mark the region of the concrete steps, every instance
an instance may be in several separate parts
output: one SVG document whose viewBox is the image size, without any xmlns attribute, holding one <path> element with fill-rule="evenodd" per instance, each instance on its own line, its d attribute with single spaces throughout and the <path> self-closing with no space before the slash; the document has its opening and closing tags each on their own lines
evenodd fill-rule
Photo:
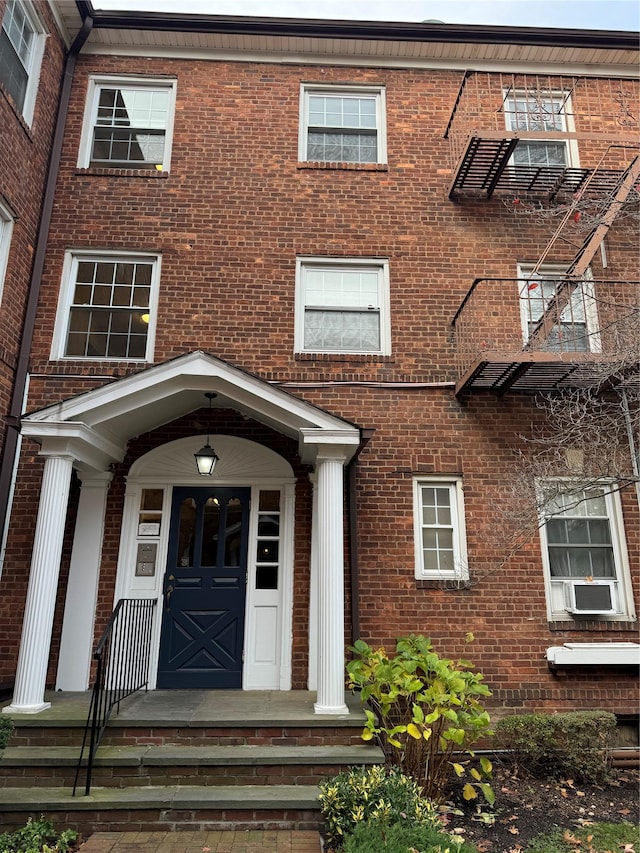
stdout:
<svg viewBox="0 0 640 853">
<path fill-rule="evenodd" d="M 50 710 L 31 717 L 15 717 L 16 732 L 0 757 L 0 832 L 23 824 L 29 816 L 44 814 L 58 826 L 70 826 L 87 833 L 98 831 L 157 831 L 239 829 L 317 829 L 322 826 L 318 805 L 318 784 L 350 766 L 382 762 L 380 750 L 360 740 L 364 715 L 355 701 L 351 714 L 332 717 L 314 715 L 311 694 L 250 695 L 234 690 L 232 697 L 219 692 L 210 704 L 196 692 L 157 691 L 127 701 L 109 723 L 95 761 L 90 796 L 84 796 L 84 778 L 81 774 L 75 798 L 71 792 L 83 735 L 88 697 L 83 708 L 79 698 L 57 701 Z"/>
<path fill-rule="evenodd" d="M 223 786 L 262 785 L 317 785 L 319 780 L 336 774 L 347 766 L 380 763 L 381 755 L 377 748 L 364 745 L 290 746 L 254 746 L 241 744 L 222 746 L 157 745 L 116 746 L 101 746 L 96 755 L 93 774 L 93 785 L 111 787 L 175 785 Z M 0 787 L 72 787 L 79 755 L 79 747 L 63 746 L 8 746 L 0 757 Z"/>
</svg>

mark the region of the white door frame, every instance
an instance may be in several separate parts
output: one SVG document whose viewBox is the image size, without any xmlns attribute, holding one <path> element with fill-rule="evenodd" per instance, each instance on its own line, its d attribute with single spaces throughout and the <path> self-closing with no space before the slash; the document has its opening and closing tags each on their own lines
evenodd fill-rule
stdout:
<svg viewBox="0 0 640 853">
<path fill-rule="evenodd" d="M 233 436 L 211 435 L 211 442 L 220 458 L 213 477 L 206 479 L 196 473 L 193 455 L 202 443 L 202 436 L 189 437 L 168 443 L 147 453 L 133 464 L 127 477 L 114 603 L 120 598 L 157 598 L 158 612 L 154 621 L 150 666 L 150 689 L 155 689 L 161 628 L 162 585 L 167 559 L 173 486 L 216 487 L 251 486 L 247 591 L 245 601 L 245 660 L 243 668 L 243 689 L 291 689 L 291 676 L 295 494 L 295 480 L 290 464 L 275 452 L 254 442 Z M 255 589 L 259 495 L 261 490 L 279 490 L 281 517 L 278 591 L 267 595 Z M 163 498 L 158 530 L 152 535 L 140 534 L 140 500 L 144 489 L 163 489 Z M 156 556 L 153 574 L 136 574 L 138 548 L 140 544 L 155 546 Z M 263 639 L 257 635 L 256 621 L 262 618 L 267 607 L 271 610 L 268 617 L 273 630 L 275 645 L 271 654 L 265 655 Z M 261 650 L 260 660 L 254 655 L 257 649 Z"/>
</svg>

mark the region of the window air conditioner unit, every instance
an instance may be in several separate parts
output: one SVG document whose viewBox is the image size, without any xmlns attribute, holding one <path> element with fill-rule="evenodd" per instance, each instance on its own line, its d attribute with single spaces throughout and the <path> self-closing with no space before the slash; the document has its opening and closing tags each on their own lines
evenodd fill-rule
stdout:
<svg viewBox="0 0 640 853">
<path fill-rule="evenodd" d="M 617 613 L 615 582 L 611 580 L 600 579 L 596 580 L 577 579 L 565 582 L 566 610 L 575 616 L 604 615 L 610 615 Z"/>
</svg>

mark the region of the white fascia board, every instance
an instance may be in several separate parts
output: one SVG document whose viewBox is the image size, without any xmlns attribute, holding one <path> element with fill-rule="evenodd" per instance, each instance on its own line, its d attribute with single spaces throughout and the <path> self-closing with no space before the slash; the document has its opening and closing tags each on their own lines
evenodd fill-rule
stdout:
<svg viewBox="0 0 640 853">
<path fill-rule="evenodd" d="M 280 50 L 245 50 L 229 48 L 168 47 L 89 44 L 83 48 L 83 54 L 131 57 L 207 61 L 250 62 L 262 64 L 332 65 L 337 66 L 421 69 L 426 70 L 478 71 L 566 76 L 581 76 L 638 79 L 638 68 L 634 61 L 623 64 L 604 62 L 568 62 L 543 60 L 537 61 L 530 60 L 486 59 L 473 56 L 458 58 L 393 56 L 371 54 L 345 55 L 299 51 L 288 52 Z"/>
<path fill-rule="evenodd" d="M 23 425 L 50 422 L 85 422 L 107 435 L 110 423 L 114 425 L 114 432 L 119 433 L 116 422 L 131 413 L 185 391 L 215 392 L 241 407 L 246 413 L 282 432 L 292 436 L 299 435 L 301 428 L 317 429 L 323 434 L 345 431 L 359 437 L 359 432 L 354 426 L 285 391 L 277 388 L 261 379 L 201 351 L 197 351 L 113 382 L 27 416 L 23 420 Z M 148 424 L 148 429 L 153 429 L 162 422 Z"/>
<path fill-rule="evenodd" d="M 67 421 L 63 422 L 33 423 L 22 422 L 22 434 L 38 442 L 41 446 L 39 456 L 70 456 L 83 467 L 103 471 L 113 462 L 120 461 L 124 458 L 126 447 L 115 443 L 83 423 Z"/>
<path fill-rule="evenodd" d="M 610 643 L 566 643 L 561 646 L 554 646 L 547 648 L 547 662 L 553 666 L 590 665 L 628 665 L 635 666 L 640 665 L 640 644 L 629 642 L 612 642 Z"/>
</svg>

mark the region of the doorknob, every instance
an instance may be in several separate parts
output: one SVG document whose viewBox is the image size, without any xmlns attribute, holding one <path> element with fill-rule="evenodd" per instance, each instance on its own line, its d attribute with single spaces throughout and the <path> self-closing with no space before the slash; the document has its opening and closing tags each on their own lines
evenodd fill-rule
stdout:
<svg viewBox="0 0 640 853">
<path fill-rule="evenodd" d="M 167 610 L 170 602 L 170 598 L 174 589 L 173 585 L 169 585 L 166 590 L 165 593 L 165 606 Z"/>
</svg>

